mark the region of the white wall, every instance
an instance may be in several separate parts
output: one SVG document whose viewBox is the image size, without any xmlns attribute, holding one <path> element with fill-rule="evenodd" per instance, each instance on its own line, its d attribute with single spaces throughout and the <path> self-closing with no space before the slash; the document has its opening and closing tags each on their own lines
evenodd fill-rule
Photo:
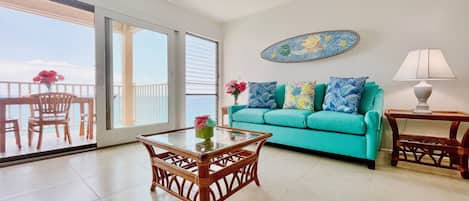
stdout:
<svg viewBox="0 0 469 201">
<path fill-rule="evenodd" d="M 366 75 L 380 84 L 385 89 L 385 108 L 410 108 L 415 106 L 416 102 L 412 89 L 415 82 L 396 82 L 391 79 L 403 61 L 409 50 L 428 47 L 441 48 L 444 52 L 447 60 L 457 77 L 455 81 L 433 81 L 433 94 L 429 101 L 433 109 L 469 111 L 469 91 L 467 87 L 469 83 L 469 26 L 468 22 L 469 16 L 469 0 L 397 0 L 387 1 L 365 0 L 330 0 L 326 1 L 312 0 L 297 0 L 288 5 L 276 8 L 231 22 L 224 25 L 224 72 L 222 77 L 224 82 L 233 79 L 238 79 L 250 81 L 267 81 L 276 80 L 280 82 L 308 80 L 317 80 L 321 82 L 326 82 L 329 76 L 359 76 Z M 321 60 L 303 63 L 287 64 L 269 62 L 260 58 L 260 52 L 266 47 L 276 42 L 292 36 L 312 32 L 337 29 L 349 29 L 357 31 L 362 38 L 358 46 L 345 54 Z M 406 130 L 414 130 L 418 132 L 427 132 L 446 131 L 446 124 L 438 129 L 421 129 L 428 128 L 428 123 L 408 123 Z M 388 129 L 383 143 L 385 147 L 390 147 L 390 135 Z M 232 98 L 223 94 L 223 104 L 232 104 Z M 241 102 L 246 101 L 246 93 L 240 98 Z"/>
</svg>

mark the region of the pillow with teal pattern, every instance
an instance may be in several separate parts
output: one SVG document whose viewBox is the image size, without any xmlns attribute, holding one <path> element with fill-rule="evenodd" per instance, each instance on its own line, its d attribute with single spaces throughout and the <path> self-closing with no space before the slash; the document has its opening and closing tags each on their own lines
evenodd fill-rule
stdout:
<svg viewBox="0 0 469 201">
<path fill-rule="evenodd" d="M 272 82 L 248 82 L 249 93 L 248 106 L 250 108 L 269 108 L 273 109 L 277 107 L 276 101 L 275 99 L 275 95 L 277 83 L 278 82 L 274 81 Z"/>
<path fill-rule="evenodd" d="M 365 83 L 368 78 L 369 77 L 347 78 L 331 77 L 328 84 L 324 101 L 323 106 L 323 110 L 328 111 L 332 111 L 348 113 L 357 114 L 359 106 L 361 97 L 363 92 Z"/>
</svg>

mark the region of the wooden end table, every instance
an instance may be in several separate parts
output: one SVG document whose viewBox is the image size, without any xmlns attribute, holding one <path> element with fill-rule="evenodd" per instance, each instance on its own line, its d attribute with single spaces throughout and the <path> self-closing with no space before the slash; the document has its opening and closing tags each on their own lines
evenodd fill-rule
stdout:
<svg viewBox="0 0 469 201">
<path fill-rule="evenodd" d="M 158 187 L 182 200 L 189 201 L 222 201 L 253 181 L 259 186 L 258 171 L 258 161 L 261 148 L 266 141 L 272 134 L 245 130 L 234 129 L 223 127 L 216 127 L 214 131 L 214 136 L 209 140 L 200 139 L 195 136 L 195 130 L 191 128 L 175 130 L 147 135 L 138 136 L 137 139 L 143 143 L 147 150 L 150 156 L 153 176 L 151 191 Z M 256 149 L 252 151 L 245 147 L 257 143 Z"/>
<path fill-rule="evenodd" d="M 228 127 L 228 125 L 225 125 L 224 118 L 225 115 L 228 115 L 228 106 L 222 106 L 221 109 L 221 120 L 222 126 Z"/>
<path fill-rule="evenodd" d="M 414 113 L 410 110 L 400 110 L 390 109 L 385 111 L 385 114 L 391 127 L 393 135 L 393 149 L 391 163 L 392 166 L 396 166 L 399 160 L 417 163 L 451 169 L 458 169 L 462 177 L 469 180 L 468 160 L 469 158 L 469 128 L 465 133 L 461 141 L 456 140 L 460 122 L 469 122 L 469 114 L 467 113 L 454 111 L 435 111 L 431 114 L 418 114 Z M 448 121 L 452 122 L 449 132 L 449 137 L 439 137 L 400 133 L 397 124 L 396 119 L 409 119 L 432 120 Z M 444 159 L 450 159 L 445 161 Z"/>
</svg>

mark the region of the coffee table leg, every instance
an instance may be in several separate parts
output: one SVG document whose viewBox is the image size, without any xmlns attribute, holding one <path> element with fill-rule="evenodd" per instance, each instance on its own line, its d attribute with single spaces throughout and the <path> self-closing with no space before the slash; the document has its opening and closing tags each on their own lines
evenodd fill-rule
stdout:
<svg viewBox="0 0 469 201">
<path fill-rule="evenodd" d="M 152 184 L 150 189 L 152 193 L 153 192 L 154 192 L 156 188 L 157 184 L 157 167 L 153 166 L 152 167 Z"/>
<path fill-rule="evenodd" d="M 469 179 L 468 161 L 469 158 L 468 155 L 464 155 L 460 157 L 460 166 L 459 168 L 461 176 L 465 179 Z"/>
<path fill-rule="evenodd" d="M 254 180 L 257 186 L 259 187 L 260 185 L 260 183 L 258 175 L 258 162 L 256 162 L 254 171 Z"/>
<path fill-rule="evenodd" d="M 258 175 L 258 163 L 260 155 L 260 153 L 261 149 L 266 142 L 266 140 L 262 140 L 264 141 L 259 142 L 256 147 L 256 153 L 257 157 L 256 162 L 254 169 L 254 180 L 257 186 L 260 186 L 260 183 Z"/>
<path fill-rule="evenodd" d="M 198 175 L 199 179 L 198 183 L 199 189 L 199 195 L 200 201 L 210 201 L 210 196 L 209 198 L 210 193 L 209 184 L 210 186 L 209 179 L 209 168 L 210 166 L 209 161 L 204 161 L 202 162 L 197 164 L 198 168 Z"/>
<path fill-rule="evenodd" d="M 157 173 L 158 169 L 152 162 L 154 157 L 156 157 L 155 152 L 155 151 L 152 146 L 145 144 L 143 144 L 148 152 L 149 156 L 150 156 L 150 160 L 152 169 L 152 183 L 150 188 L 151 192 L 154 192 L 156 188 L 158 180 L 158 175 Z"/>
</svg>

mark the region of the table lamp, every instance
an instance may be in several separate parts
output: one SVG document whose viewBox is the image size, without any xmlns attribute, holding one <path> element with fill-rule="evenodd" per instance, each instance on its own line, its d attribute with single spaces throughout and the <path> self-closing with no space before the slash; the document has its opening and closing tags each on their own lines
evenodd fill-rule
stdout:
<svg viewBox="0 0 469 201">
<path fill-rule="evenodd" d="M 414 87 L 414 93 L 418 100 L 418 103 L 414 111 L 415 113 L 428 114 L 432 113 L 427 102 L 432 92 L 432 85 L 426 82 L 428 80 L 448 80 L 455 79 L 455 76 L 447 63 L 441 50 L 439 49 L 417 49 L 409 52 L 397 73 L 396 73 L 393 80 L 402 81 L 421 81 L 416 85 Z"/>
</svg>

